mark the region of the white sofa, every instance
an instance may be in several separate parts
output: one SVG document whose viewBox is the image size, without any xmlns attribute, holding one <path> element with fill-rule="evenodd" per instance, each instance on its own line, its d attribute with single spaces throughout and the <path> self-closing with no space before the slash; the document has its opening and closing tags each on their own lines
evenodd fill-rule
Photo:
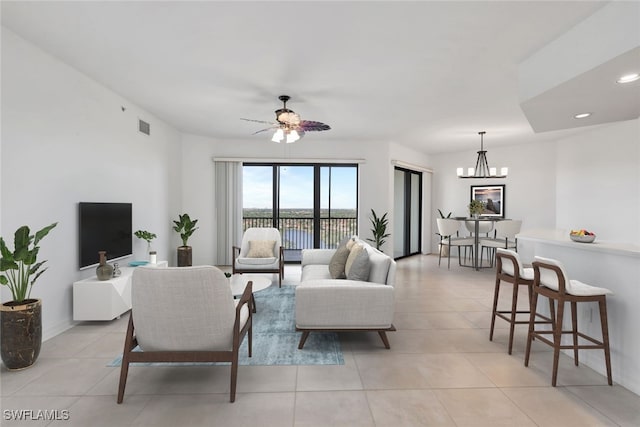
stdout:
<svg viewBox="0 0 640 427">
<path fill-rule="evenodd" d="M 394 313 L 394 286 L 396 267 L 396 262 L 390 257 L 357 238 L 353 238 L 356 244 L 362 245 L 368 256 L 369 262 L 369 271 L 367 280 L 335 279 L 331 277 L 329 265 L 337 249 L 306 249 L 302 251 L 302 267 L 301 282 L 296 289 L 296 329 L 303 332 L 298 348 L 302 349 L 310 331 L 377 331 L 388 350 L 390 346 L 385 331 L 394 331 L 393 321 Z"/>
</svg>

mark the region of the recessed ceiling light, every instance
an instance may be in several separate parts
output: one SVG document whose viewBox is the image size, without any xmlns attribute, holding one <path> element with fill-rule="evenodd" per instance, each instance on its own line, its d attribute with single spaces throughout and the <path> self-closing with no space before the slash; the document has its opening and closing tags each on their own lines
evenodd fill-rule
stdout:
<svg viewBox="0 0 640 427">
<path fill-rule="evenodd" d="M 587 118 L 587 117 L 591 116 L 592 113 L 588 112 L 584 113 L 576 114 L 574 117 L 574 118 L 579 119 Z"/>
<path fill-rule="evenodd" d="M 633 82 L 640 79 L 640 74 L 638 73 L 631 73 L 633 74 L 628 74 L 621 77 L 617 80 L 617 83 L 621 83 L 621 84 Z"/>
</svg>

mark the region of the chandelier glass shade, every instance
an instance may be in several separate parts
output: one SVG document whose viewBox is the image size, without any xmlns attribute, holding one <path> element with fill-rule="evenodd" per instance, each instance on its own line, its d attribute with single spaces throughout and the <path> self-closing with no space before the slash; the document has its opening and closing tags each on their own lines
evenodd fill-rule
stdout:
<svg viewBox="0 0 640 427">
<path fill-rule="evenodd" d="M 490 168 L 487 161 L 486 152 L 483 147 L 483 138 L 486 133 L 485 131 L 477 132 L 481 137 L 481 150 L 477 151 L 478 156 L 475 167 L 471 167 L 467 168 L 467 175 L 464 174 L 464 168 L 458 167 L 456 171 L 459 178 L 506 178 L 508 173 L 508 167 L 501 167 L 499 176 L 497 173 L 497 168 L 494 167 Z"/>
</svg>

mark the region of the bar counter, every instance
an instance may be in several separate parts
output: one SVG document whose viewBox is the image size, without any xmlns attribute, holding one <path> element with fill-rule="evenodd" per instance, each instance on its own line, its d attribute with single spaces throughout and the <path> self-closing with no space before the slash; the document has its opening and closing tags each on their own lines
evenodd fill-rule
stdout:
<svg viewBox="0 0 640 427">
<path fill-rule="evenodd" d="M 593 243 L 583 243 L 573 242 L 569 237 L 569 230 L 526 230 L 518 234 L 518 251 L 524 263 L 532 263 L 534 255 L 556 259 L 564 264 L 570 279 L 579 280 L 590 285 L 608 288 L 615 294 L 607 297 L 607 305 L 613 378 L 614 382 L 621 385 L 637 394 L 640 394 L 640 245 L 625 243 L 598 241 L 598 235 Z M 597 305 L 591 304 L 578 304 L 578 329 L 597 338 L 601 337 Z M 580 362 L 605 375 L 604 353 L 600 350 L 580 350 Z M 533 354 L 532 357 L 551 357 L 544 354 Z M 557 380 L 562 384 L 562 369 Z M 564 325 L 570 330 L 570 322 Z M 601 383 L 606 385 L 606 376 Z"/>
</svg>

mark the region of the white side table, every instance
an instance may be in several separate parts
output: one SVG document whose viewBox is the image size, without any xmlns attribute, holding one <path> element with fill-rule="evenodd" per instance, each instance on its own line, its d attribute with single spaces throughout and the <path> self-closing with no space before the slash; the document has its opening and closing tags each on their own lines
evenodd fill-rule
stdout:
<svg viewBox="0 0 640 427">
<path fill-rule="evenodd" d="M 250 281 L 252 281 L 252 293 L 251 300 L 254 314 L 256 311 L 256 305 L 254 295 L 255 293 L 263 290 L 271 286 L 272 282 L 269 278 L 262 276 L 247 274 L 234 274 L 229 279 L 230 284 L 233 296 L 236 297 L 240 297 L 244 291 L 246 284 Z"/>
<path fill-rule="evenodd" d="M 73 283 L 73 319 L 76 321 L 91 321 L 112 320 L 120 316 L 127 311 L 131 309 L 131 278 L 135 268 L 155 268 L 150 265 L 140 267 L 120 267 L 121 276 L 102 281 L 95 276 L 82 280 Z M 168 267 L 168 261 L 160 261 L 154 266 L 159 267 Z"/>
</svg>

